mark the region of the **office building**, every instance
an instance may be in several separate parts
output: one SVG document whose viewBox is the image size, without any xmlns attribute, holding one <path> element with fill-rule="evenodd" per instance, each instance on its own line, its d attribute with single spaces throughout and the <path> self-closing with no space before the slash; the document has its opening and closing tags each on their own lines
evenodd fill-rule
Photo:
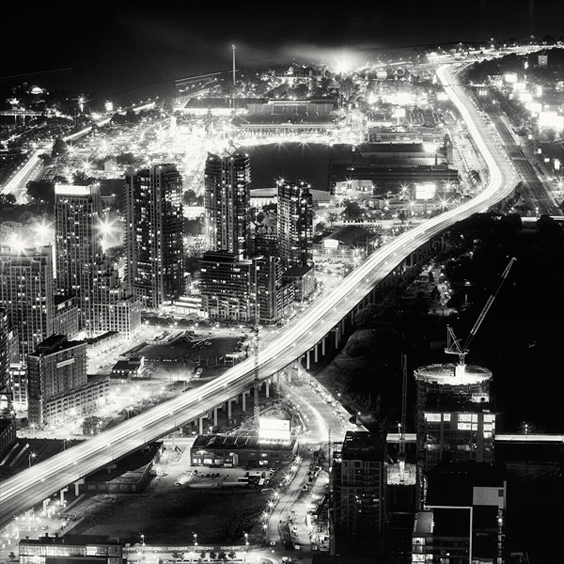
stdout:
<svg viewBox="0 0 564 564">
<path fill-rule="evenodd" d="M 85 386 L 88 380 L 87 373 L 87 341 L 68 341 L 66 336 L 60 335 L 53 335 L 37 345 L 36 350 L 28 356 L 28 421 L 39 426 L 49 422 L 47 416 L 47 406 L 50 401 L 59 396 L 63 396 L 78 388 Z"/>
<path fill-rule="evenodd" d="M 294 295 L 290 290 L 294 288 L 288 285 L 284 286 L 282 277 L 283 271 L 281 259 L 275 256 L 259 256 L 252 259 L 255 272 L 256 287 L 258 306 L 258 315 L 260 324 L 273 324 L 278 322 L 288 311 Z"/>
<path fill-rule="evenodd" d="M 204 253 L 200 263 L 200 290 L 202 298 L 202 310 L 210 319 L 227 320 L 249 323 L 255 323 L 256 301 L 253 262 L 248 259 L 240 259 L 239 254 L 218 251 Z"/>
<path fill-rule="evenodd" d="M 58 294 L 54 296 L 54 310 L 55 312 L 53 328 L 53 334 L 67 335 L 68 339 L 72 339 L 79 334 L 80 328 L 80 312 L 78 307 L 76 298 L 71 295 L 64 295 Z"/>
<path fill-rule="evenodd" d="M 98 185 L 85 186 L 63 185 L 55 185 L 55 227 L 58 287 L 66 294 L 76 296 L 81 316 L 81 328 L 92 334 L 95 321 L 95 279 L 94 270 L 103 260 L 102 237 L 99 227 L 100 223 L 101 203 L 100 189 Z"/>
<path fill-rule="evenodd" d="M 505 517 L 507 497 L 507 484 L 502 470 L 494 465 L 469 462 L 451 462 L 443 461 L 432 469 L 427 476 L 427 491 L 423 502 L 422 511 L 416 513 L 412 537 L 412 563 L 438 562 L 448 562 L 452 564 L 463 564 L 482 563 L 501 564 L 504 560 Z"/>
<path fill-rule="evenodd" d="M 8 316 L 6 310 L 0 307 L 0 395 L 9 388 L 9 367 L 11 359 L 10 356 L 10 351 L 11 331 L 9 325 Z M 4 410 L 5 408 L 4 404 L 0 403 L 0 418 L 5 416 Z"/>
<path fill-rule="evenodd" d="M 422 367 L 415 370 L 416 392 L 417 455 L 419 468 L 424 474 L 439 463 L 443 457 L 458 461 L 492 462 L 494 457 L 495 416 L 490 400 L 491 372 L 483 367 L 468 365 L 436 364 Z"/>
<path fill-rule="evenodd" d="M 37 249 L 33 248 L 18 250 L 7 247 L 0 248 L 0 306 L 6 310 L 9 325 L 16 333 L 18 341 L 18 355 L 20 360 L 24 360 L 29 353 L 33 351 L 38 343 L 52 334 L 55 313 L 54 308 L 53 252 L 51 246 L 45 246 Z"/>
<path fill-rule="evenodd" d="M 184 292 L 184 267 L 182 188 L 182 178 L 175 165 L 163 164 L 127 173 L 125 179 L 126 215 L 127 286 L 130 294 L 140 298 L 146 307 L 157 308 L 173 302 Z"/>
<path fill-rule="evenodd" d="M 16 439 L 16 426 L 12 388 L 9 371 L 9 367 L 12 354 L 11 349 L 12 333 L 9 327 L 7 314 L 5 310 L 0 309 L 0 457 L 3 457 L 13 445 Z"/>
<path fill-rule="evenodd" d="M 247 258 L 248 253 L 250 212 L 250 187 L 251 179 L 250 160 L 247 154 L 234 152 L 221 155 L 208 154 L 205 166 L 205 194 L 206 238 L 207 248 L 211 251 L 222 251 L 235 254 L 242 258 Z"/>
<path fill-rule="evenodd" d="M 313 201 L 308 185 L 302 182 L 297 184 L 280 180 L 278 184 L 277 215 L 278 252 L 285 268 L 311 266 L 312 262 L 313 242 Z"/>
<path fill-rule="evenodd" d="M 331 482 L 333 497 L 334 523 L 337 537 L 346 538 L 350 541 L 359 542 L 367 535 L 370 540 L 383 531 L 385 514 L 386 454 L 386 443 L 384 439 L 368 432 L 357 432 L 347 431 L 341 451 L 334 454 Z"/>
<path fill-rule="evenodd" d="M 279 258 L 259 256 L 251 259 L 240 259 L 237 254 L 218 251 L 205 253 L 200 261 L 200 286 L 202 310 L 209 319 L 226 320 L 248 323 L 272 324 L 277 322 L 286 314 L 293 297 L 293 288 L 282 286 L 282 266 Z"/>
<path fill-rule="evenodd" d="M 124 564 L 125 560 L 123 549 L 123 543 L 118 540 L 104 536 L 66 534 L 60 537 L 56 534 L 52 537 L 47 533 L 42 537 L 35 539 L 26 538 L 19 541 L 19 560 L 21 564 L 52 564 L 63 561 L 79 564 L 83 562 L 87 564 Z"/>
<path fill-rule="evenodd" d="M 140 307 L 126 291 L 120 280 L 118 272 L 103 251 L 103 235 L 101 229 L 101 203 L 100 190 L 97 185 L 87 186 L 55 185 L 55 196 L 57 276 L 58 286 L 62 294 L 75 298 L 78 307 L 80 329 L 90 336 L 114 330 L 121 331 L 128 335 L 134 332 L 140 324 Z M 60 329 L 69 326 L 72 334 L 72 315 L 69 311 L 67 316 L 61 307 Z"/>
</svg>

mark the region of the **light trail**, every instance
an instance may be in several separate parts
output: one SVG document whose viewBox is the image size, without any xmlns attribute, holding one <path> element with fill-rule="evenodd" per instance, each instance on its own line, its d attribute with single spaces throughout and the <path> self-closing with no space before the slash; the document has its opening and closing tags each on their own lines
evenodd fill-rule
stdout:
<svg viewBox="0 0 564 564">
<path fill-rule="evenodd" d="M 515 184 L 515 174 L 508 161 L 497 145 L 489 139 L 490 133 L 477 110 L 466 97 L 463 88 L 456 83 L 453 66 L 443 66 L 436 71 L 453 103 L 457 106 L 489 168 L 490 176 L 488 184 L 480 194 L 457 208 L 445 212 L 420 224 L 373 253 L 365 262 L 347 276 L 340 285 L 317 301 L 300 317 L 281 331 L 277 339 L 267 344 L 261 353 L 259 374 L 262 379 L 269 378 L 299 358 L 330 333 L 332 329 L 406 257 L 430 239 L 456 222 L 473 214 L 484 210 L 510 193 Z M 35 465 L 0 483 L 0 526 L 10 520 L 14 515 L 39 503 L 46 497 L 106 465 L 114 457 L 120 457 L 148 443 L 163 437 L 173 429 L 194 419 L 251 387 L 255 376 L 254 358 L 249 358 L 225 372 L 222 376 L 196 389 L 190 390 L 95 437 Z"/>
</svg>

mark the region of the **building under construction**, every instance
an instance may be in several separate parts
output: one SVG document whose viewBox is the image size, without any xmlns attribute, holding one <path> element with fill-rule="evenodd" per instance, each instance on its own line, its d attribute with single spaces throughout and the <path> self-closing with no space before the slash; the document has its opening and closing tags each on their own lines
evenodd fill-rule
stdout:
<svg viewBox="0 0 564 564">
<path fill-rule="evenodd" d="M 495 427 L 495 415 L 492 410 L 490 398 L 491 372 L 483 367 L 471 365 L 435 364 L 416 369 L 414 373 L 416 385 L 416 411 L 418 463 L 423 472 L 427 472 L 445 457 L 456 460 L 483 462 L 492 462 Z"/>
</svg>

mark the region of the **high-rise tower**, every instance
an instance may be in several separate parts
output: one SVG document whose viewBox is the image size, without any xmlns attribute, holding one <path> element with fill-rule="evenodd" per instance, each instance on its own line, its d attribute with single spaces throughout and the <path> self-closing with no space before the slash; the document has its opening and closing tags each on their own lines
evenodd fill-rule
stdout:
<svg viewBox="0 0 564 564">
<path fill-rule="evenodd" d="M 175 165 L 164 164 L 128 173 L 125 180 L 127 219 L 126 223 L 127 283 L 132 294 L 141 298 L 146 306 L 156 308 L 179 297 L 183 292 L 183 249 L 182 178 Z"/>
<path fill-rule="evenodd" d="M 285 268 L 298 267 L 310 265 L 312 261 L 313 224 L 313 201 L 308 185 L 302 182 L 297 184 L 284 181 L 278 181 L 277 220 L 279 255 Z"/>
<path fill-rule="evenodd" d="M 206 222 L 206 237 L 209 250 L 214 251 L 222 251 L 235 254 L 245 259 L 248 252 L 250 197 L 250 187 L 251 177 L 249 155 L 242 153 L 219 155 L 209 153 L 207 158 L 205 168 L 205 200 Z"/>
<path fill-rule="evenodd" d="M 27 354 L 33 351 L 38 343 L 52 334 L 55 313 L 54 308 L 53 252 L 51 246 L 46 246 L 38 249 L 30 248 L 19 250 L 6 247 L 0 248 L 0 306 L 6 310 L 9 324 L 17 333 L 19 344 L 19 356 L 21 360 L 25 360 Z"/>
<path fill-rule="evenodd" d="M 55 185 L 55 226 L 58 286 L 65 294 L 75 296 L 80 312 L 80 327 L 89 335 L 115 330 L 129 334 L 140 324 L 140 312 L 134 301 L 126 297 L 126 293 L 119 279 L 118 273 L 104 253 L 101 226 L 101 200 L 99 187 L 95 185 L 87 186 Z"/>
</svg>

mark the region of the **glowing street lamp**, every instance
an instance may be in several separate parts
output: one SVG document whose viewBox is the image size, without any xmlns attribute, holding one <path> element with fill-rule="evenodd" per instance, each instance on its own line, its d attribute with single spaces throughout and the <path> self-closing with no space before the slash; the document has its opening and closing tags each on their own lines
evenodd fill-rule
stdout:
<svg viewBox="0 0 564 564">
<path fill-rule="evenodd" d="M 33 452 L 28 455 L 28 462 L 29 466 L 28 467 L 30 468 L 32 464 L 32 459 L 35 459 L 37 456 L 37 454 Z"/>
</svg>

